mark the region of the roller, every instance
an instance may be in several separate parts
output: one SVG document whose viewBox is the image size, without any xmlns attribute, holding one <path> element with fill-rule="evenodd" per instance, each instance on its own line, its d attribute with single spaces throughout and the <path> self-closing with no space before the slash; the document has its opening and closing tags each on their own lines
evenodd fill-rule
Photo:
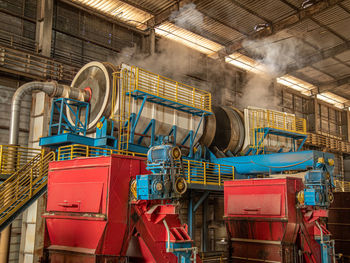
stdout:
<svg viewBox="0 0 350 263">
<path fill-rule="evenodd" d="M 89 118 L 87 126 L 88 131 L 92 130 L 103 116 L 107 118 L 111 115 L 111 109 L 113 82 L 113 77 L 112 73 L 117 71 L 117 67 L 110 63 L 104 62 L 103 63 L 94 61 L 87 64 L 81 68 L 72 81 L 71 86 L 76 88 L 88 90 L 91 94 L 90 105 L 90 111 Z M 74 123 L 74 116 L 71 111 L 67 109 L 67 117 L 70 123 Z M 81 116 L 85 116 L 85 110 L 81 112 Z"/>
<path fill-rule="evenodd" d="M 212 109 L 214 114 L 206 117 L 205 122 L 205 126 L 204 130 L 203 135 L 200 141 L 203 145 L 205 145 L 214 150 L 214 152 L 218 150 L 224 153 L 229 151 L 233 154 L 237 154 L 241 151 L 244 141 L 245 137 L 245 133 L 243 117 L 243 113 L 237 109 L 233 107 L 227 106 L 213 106 Z"/>
</svg>

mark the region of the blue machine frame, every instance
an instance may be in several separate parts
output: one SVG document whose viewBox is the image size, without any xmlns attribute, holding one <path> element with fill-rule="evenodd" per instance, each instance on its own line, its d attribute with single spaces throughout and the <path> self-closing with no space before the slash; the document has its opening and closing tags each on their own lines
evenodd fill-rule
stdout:
<svg viewBox="0 0 350 263">
<path fill-rule="evenodd" d="M 81 134 L 86 135 L 87 123 L 89 111 L 89 102 L 82 102 L 77 100 L 64 98 L 59 98 L 54 100 L 53 100 L 52 104 L 50 121 L 49 128 L 49 136 L 53 136 L 53 130 L 57 128 L 57 135 L 65 133 Z M 74 120 L 74 126 L 70 123 L 67 117 L 66 111 L 70 111 L 73 115 Z M 59 114 L 59 118 L 57 123 L 53 123 L 54 118 L 55 114 Z M 85 109 L 85 117 L 81 122 L 80 116 Z"/>
</svg>

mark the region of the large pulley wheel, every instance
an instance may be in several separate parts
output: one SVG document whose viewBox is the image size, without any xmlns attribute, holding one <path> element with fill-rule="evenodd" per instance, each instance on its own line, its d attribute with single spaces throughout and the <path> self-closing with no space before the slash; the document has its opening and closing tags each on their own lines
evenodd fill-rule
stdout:
<svg viewBox="0 0 350 263">
<path fill-rule="evenodd" d="M 176 193 L 180 195 L 184 194 L 187 190 L 188 185 L 187 184 L 186 180 L 182 177 L 178 177 L 175 181 L 174 188 L 175 193 Z"/>
<path fill-rule="evenodd" d="M 182 154 L 181 155 L 181 151 L 180 148 L 176 146 L 177 147 L 173 147 L 171 150 L 171 155 L 174 160 L 178 160 L 180 159 Z"/>
<path fill-rule="evenodd" d="M 109 63 L 94 62 L 90 62 L 80 69 L 74 78 L 72 82 L 71 86 L 80 89 L 90 90 L 88 91 L 91 92 L 89 115 L 89 118 L 87 122 L 87 130 L 92 130 L 103 116 L 108 118 L 111 114 L 111 99 L 113 91 L 113 72 L 117 71 L 116 67 Z M 75 122 L 75 117 L 68 107 L 66 109 L 68 121 L 73 125 Z M 81 121 L 85 119 L 85 110 L 82 110 L 79 117 Z"/>
</svg>

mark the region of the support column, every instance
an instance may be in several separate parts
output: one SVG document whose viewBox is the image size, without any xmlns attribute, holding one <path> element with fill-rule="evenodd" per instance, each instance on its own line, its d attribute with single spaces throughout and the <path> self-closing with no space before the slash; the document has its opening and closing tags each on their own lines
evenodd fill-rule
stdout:
<svg viewBox="0 0 350 263">
<path fill-rule="evenodd" d="M 37 12 L 36 35 L 36 41 L 38 44 L 38 49 L 39 53 L 45 56 L 50 57 L 51 51 L 52 29 L 53 19 L 53 13 L 54 1 L 52 0 L 38 0 L 37 3 Z"/>
<path fill-rule="evenodd" d="M 203 252 L 207 252 L 208 244 L 208 227 L 207 223 L 208 209 L 208 199 L 207 197 L 203 203 L 203 207 L 202 225 L 202 229 L 201 234 L 202 232 L 202 236 L 201 241 L 202 239 L 201 246 L 201 251 Z"/>
<path fill-rule="evenodd" d="M 44 245 L 44 221 L 41 216 L 44 213 L 46 204 L 46 193 L 36 201 L 23 213 L 19 262 L 30 263 L 39 262 L 39 258 L 42 256 Z M 51 100 L 45 93 L 42 92 L 33 94 L 31 119 L 30 122 L 30 128 L 28 146 L 32 148 L 40 148 L 39 143 L 40 137 L 48 135 L 48 130 L 50 117 Z"/>
<path fill-rule="evenodd" d="M 188 212 L 188 233 L 192 240 L 193 240 L 193 215 L 194 217 L 193 208 L 193 194 L 191 190 L 189 190 L 189 195 Z"/>
<path fill-rule="evenodd" d="M 35 202 L 23 213 L 20 249 L 19 262 L 29 263 L 38 262 L 42 255 L 44 244 L 44 221 L 41 216 L 45 210 L 46 203 L 44 195 Z M 35 148 L 40 148 L 39 143 L 39 138 L 43 136 L 47 136 L 50 116 L 51 99 L 43 92 L 32 94 L 32 110 L 31 114 L 29 138 L 28 143 L 28 147 Z M 38 53 L 49 58 L 51 55 L 52 30 L 53 20 L 54 0 L 37 0 L 36 41 L 38 45 Z"/>
<path fill-rule="evenodd" d="M 153 55 L 155 52 L 155 30 L 153 29 L 151 29 L 149 37 L 150 39 L 150 55 Z"/>
</svg>

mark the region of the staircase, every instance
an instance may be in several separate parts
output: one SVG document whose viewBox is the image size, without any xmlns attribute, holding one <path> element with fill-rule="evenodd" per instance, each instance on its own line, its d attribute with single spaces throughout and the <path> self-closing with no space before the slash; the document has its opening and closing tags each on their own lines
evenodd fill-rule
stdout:
<svg viewBox="0 0 350 263">
<path fill-rule="evenodd" d="M 50 152 L 45 155 L 41 153 L 36 155 L 28 162 L 16 171 L 5 181 L 0 186 L 0 232 L 7 226 L 21 213 L 46 191 L 48 168 L 50 162 L 55 160 L 55 152 Z"/>
</svg>

